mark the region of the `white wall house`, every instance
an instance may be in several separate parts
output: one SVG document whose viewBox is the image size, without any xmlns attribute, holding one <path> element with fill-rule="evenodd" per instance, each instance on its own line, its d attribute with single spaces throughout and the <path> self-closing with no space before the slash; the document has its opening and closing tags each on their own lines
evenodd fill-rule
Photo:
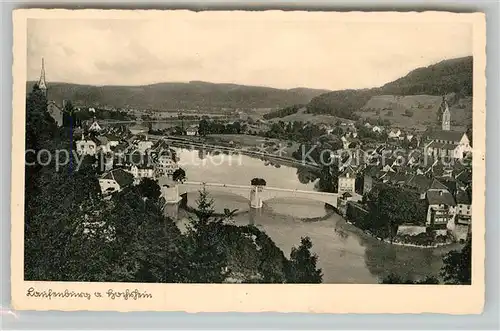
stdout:
<svg viewBox="0 0 500 331">
<path fill-rule="evenodd" d="M 354 193 L 355 191 L 355 186 L 356 174 L 353 168 L 349 166 L 339 175 L 338 180 L 338 191 L 339 195 L 341 195 L 346 192 L 350 193 Z"/>
<path fill-rule="evenodd" d="M 453 196 L 445 185 L 434 179 L 429 189 L 426 194 L 428 205 L 426 225 L 431 227 L 435 230 L 437 234 L 446 234 L 448 230 L 454 230 L 455 226 L 456 206 L 455 200 Z"/>
<path fill-rule="evenodd" d="M 95 121 L 90 125 L 89 130 L 90 131 L 94 131 L 98 132 L 102 130 L 102 128 L 97 121 Z"/>
<path fill-rule="evenodd" d="M 120 138 L 116 136 L 112 135 L 107 135 L 106 138 L 108 139 L 108 143 L 110 147 L 114 147 L 118 146 L 120 142 Z"/>
<path fill-rule="evenodd" d="M 154 170 L 152 166 L 138 165 L 132 165 L 130 169 L 130 173 L 134 176 L 134 179 L 138 182 L 143 178 L 148 178 L 152 179 L 155 177 L 154 174 Z"/>
<path fill-rule="evenodd" d="M 186 135 L 190 136 L 194 136 L 198 134 L 198 127 L 189 127 L 186 131 Z"/>
<path fill-rule="evenodd" d="M 169 176 L 173 174 L 179 167 L 177 163 L 174 161 L 170 155 L 160 155 L 155 166 L 155 170 L 157 178 L 158 177 Z"/>
<path fill-rule="evenodd" d="M 430 156 L 439 157 L 452 157 L 456 159 L 463 159 L 466 155 L 472 151 L 472 147 L 470 146 L 470 142 L 466 134 L 462 132 L 454 131 L 444 131 L 438 131 L 430 133 L 428 136 L 429 143 L 424 147 L 425 153 Z"/>
<path fill-rule="evenodd" d="M 99 179 L 99 183 L 103 196 L 106 197 L 114 193 L 122 190 L 123 188 L 133 184 L 134 180 L 133 175 L 122 169 L 116 169 L 108 172 L 102 175 Z"/>
<path fill-rule="evenodd" d="M 390 138 L 395 139 L 400 137 L 401 133 L 402 132 L 398 129 L 392 129 L 388 134 L 388 138 Z"/>
<path fill-rule="evenodd" d="M 76 150 L 79 155 L 89 155 L 94 156 L 97 152 L 97 145 L 93 140 L 87 139 L 86 140 L 84 136 L 82 136 L 81 140 L 76 141 Z"/>
</svg>

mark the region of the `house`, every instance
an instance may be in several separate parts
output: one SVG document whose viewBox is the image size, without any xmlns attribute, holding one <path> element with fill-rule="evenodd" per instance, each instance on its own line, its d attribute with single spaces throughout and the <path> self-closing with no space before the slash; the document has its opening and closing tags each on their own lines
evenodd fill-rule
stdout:
<svg viewBox="0 0 500 331">
<path fill-rule="evenodd" d="M 108 196 L 113 193 L 120 191 L 124 188 L 128 186 L 133 184 L 134 178 L 132 174 L 122 169 L 115 169 L 103 174 L 99 179 L 99 183 L 103 196 Z"/>
<path fill-rule="evenodd" d="M 456 209 L 456 220 L 457 224 L 470 225 L 472 213 L 471 208 L 471 198 L 468 192 L 462 188 L 459 188 L 456 193 L 455 198 L 457 206 Z"/>
<path fill-rule="evenodd" d="M 400 135 L 401 135 L 401 131 L 398 129 L 391 129 L 389 133 L 388 134 L 388 138 L 393 139 L 399 139 Z"/>
<path fill-rule="evenodd" d="M 372 126 L 371 124 L 367 122 L 367 123 L 364 124 L 364 128 L 365 127 L 369 129 L 373 127 Z"/>
<path fill-rule="evenodd" d="M 112 134 L 107 134 L 105 137 L 107 138 L 109 146 L 111 147 L 115 147 L 119 145 L 121 140 L 120 137 L 117 136 Z"/>
<path fill-rule="evenodd" d="M 88 129 L 89 131 L 100 132 L 102 129 L 101 125 L 96 121 L 94 121 L 89 127 Z"/>
<path fill-rule="evenodd" d="M 398 172 L 394 173 L 387 173 L 385 177 L 385 182 L 386 182 L 394 186 L 402 187 L 403 186 L 411 179 L 411 175 L 406 174 L 402 172 Z"/>
<path fill-rule="evenodd" d="M 152 179 L 155 177 L 153 165 L 144 164 L 140 164 L 138 165 L 132 165 L 130 169 L 130 173 L 134 176 L 134 180 L 137 184 L 143 178 L 148 178 Z"/>
<path fill-rule="evenodd" d="M 378 182 L 380 177 L 382 174 L 380 166 L 372 165 L 367 167 L 366 167 L 364 171 L 363 186 L 363 195 L 365 195 L 369 193 L 377 182 Z"/>
<path fill-rule="evenodd" d="M 157 160 L 155 163 L 155 173 L 157 177 L 162 177 L 171 176 L 179 167 L 177 163 L 173 158 L 172 155 L 166 154 L 164 153 L 159 155 Z"/>
<path fill-rule="evenodd" d="M 431 227 L 439 235 L 445 235 L 448 230 L 453 230 L 455 226 L 455 215 L 456 203 L 454 198 L 445 185 L 434 179 L 426 194 L 428 208 L 426 222 L 426 226 Z"/>
<path fill-rule="evenodd" d="M 355 191 L 355 187 L 356 173 L 354 169 L 350 166 L 349 166 L 344 169 L 344 170 L 338 177 L 338 191 L 339 195 L 342 195 L 347 192 L 351 194 L 356 192 Z"/>
<path fill-rule="evenodd" d="M 100 167 L 101 171 L 109 171 L 113 169 L 115 162 L 115 155 L 114 157 L 113 153 L 105 153 L 103 154 L 102 155 L 102 159 L 100 159 L 100 164 L 99 162 L 98 167 Z"/>
<path fill-rule="evenodd" d="M 84 139 L 86 138 L 83 134 L 80 140 L 76 141 L 76 150 L 79 155 L 87 155 L 94 156 L 97 152 L 97 145 L 95 141 L 91 139 Z"/>
<path fill-rule="evenodd" d="M 383 128 L 379 126 L 375 126 L 377 125 L 373 126 L 372 131 L 376 133 L 381 133 L 383 132 Z"/>
<path fill-rule="evenodd" d="M 102 136 L 98 136 L 94 139 L 93 139 L 97 146 L 98 151 L 102 151 L 100 152 L 105 153 L 111 152 L 111 147 L 107 138 L 108 137 Z"/>
<path fill-rule="evenodd" d="M 49 101 L 48 105 L 47 106 L 47 110 L 49 114 L 54 120 L 59 128 L 63 125 L 63 112 L 62 108 L 57 105 L 54 101 Z"/>
<path fill-rule="evenodd" d="M 420 174 L 416 174 L 411 177 L 405 184 L 406 187 L 415 191 L 419 193 L 420 197 L 422 200 L 426 198 L 426 194 L 432 183 L 432 179 Z"/>
<path fill-rule="evenodd" d="M 427 139 L 429 142 L 424 148 L 427 155 L 432 155 L 435 157 L 452 157 L 456 159 L 462 159 L 473 150 L 470 144 L 470 142 L 465 132 L 457 131 L 452 131 L 450 128 L 451 114 L 447 103 L 444 96 L 440 108 L 442 116 L 441 130 L 432 131 L 427 134 Z"/>
<path fill-rule="evenodd" d="M 194 136 L 198 134 L 198 126 L 192 126 L 188 128 L 187 127 L 186 134 L 186 135 L 190 136 Z"/>
<path fill-rule="evenodd" d="M 451 157 L 458 159 L 463 159 L 466 155 L 472 151 L 472 147 L 470 146 L 470 142 L 465 132 L 440 130 L 432 132 L 427 135 L 429 142 L 424 148 L 425 153 L 436 158 Z"/>
<path fill-rule="evenodd" d="M 343 145 L 343 149 L 348 149 L 356 147 L 360 145 L 360 140 L 354 137 L 350 137 L 351 134 L 349 134 L 342 136 L 341 139 Z"/>
<path fill-rule="evenodd" d="M 154 144 L 153 141 L 147 139 L 149 138 L 146 135 L 145 140 L 139 140 L 137 144 L 137 149 L 140 153 L 145 154 L 147 150 L 151 149 L 152 148 Z"/>
<path fill-rule="evenodd" d="M 357 131 L 353 130 L 348 130 L 348 132 L 344 135 L 348 138 L 357 138 L 358 134 Z"/>
</svg>

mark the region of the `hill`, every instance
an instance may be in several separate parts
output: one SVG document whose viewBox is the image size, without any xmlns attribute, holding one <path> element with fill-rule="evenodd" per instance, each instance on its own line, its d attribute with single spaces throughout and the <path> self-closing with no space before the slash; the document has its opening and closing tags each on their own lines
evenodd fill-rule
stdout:
<svg viewBox="0 0 500 331">
<path fill-rule="evenodd" d="M 345 90 L 329 92 L 313 98 L 307 106 L 307 112 L 315 114 L 325 114 L 348 119 L 356 119 L 360 117 L 377 118 L 381 116 L 388 119 L 396 125 L 403 127 L 414 126 L 425 126 L 437 119 L 437 113 L 442 95 L 448 95 L 453 120 L 457 126 L 466 126 L 471 123 L 472 113 L 472 57 L 464 57 L 455 59 L 445 60 L 433 65 L 413 70 L 405 76 L 378 88 L 355 90 Z"/>
<path fill-rule="evenodd" d="M 197 81 L 186 83 L 161 83 L 142 86 L 97 86 L 62 83 L 49 83 L 49 98 L 60 103 L 65 99 L 72 100 L 74 104 L 92 106 L 107 105 L 119 108 L 131 108 L 165 110 L 190 109 L 206 109 L 235 108 L 249 109 L 256 108 L 280 108 L 297 104 L 307 104 L 312 98 L 325 92 L 325 90 L 319 90 L 303 88 L 297 88 L 288 90 L 257 86 L 251 86 L 232 84 L 219 84 Z M 28 82 L 28 92 L 35 82 Z"/>
</svg>

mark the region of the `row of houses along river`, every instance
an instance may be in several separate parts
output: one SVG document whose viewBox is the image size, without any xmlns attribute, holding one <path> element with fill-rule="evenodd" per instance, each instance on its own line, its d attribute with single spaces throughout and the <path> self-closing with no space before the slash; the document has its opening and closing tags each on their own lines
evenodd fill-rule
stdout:
<svg viewBox="0 0 500 331">
<path fill-rule="evenodd" d="M 323 271 L 323 282 L 328 283 L 377 283 L 389 273 L 394 273 L 406 278 L 420 278 L 429 275 L 437 276 L 442 265 L 442 256 L 458 246 L 449 246 L 434 248 L 423 248 L 399 246 L 382 242 L 362 232 L 353 226 L 345 222 L 341 216 L 326 209 L 323 203 L 304 199 L 277 198 L 267 201 L 262 209 L 250 209 L 248 199 L 234 195 L 209 191 L 215 203 L 216 211 L 221 212 L 225 209 L 238 209 L 239 213 L 234 218 L 233 222 L 239 225 L 254 224 L 266 232 L 285 253 L 289 254 L 292 246 L 298 245 L 302 236 L 309 236 L 313 243 L 313 251 L 319 255 L 319 266 Z M 238 185 L 250 185 L 251 178 L 264 178 L 268 186 L 301 190 L 315 190 L 315 182 L 305 184 L 299 180 L 296 168 L 289 166 L 274 167 L 257 158 L 243 155 L 227 155 L 205 156 L 200 151 L 180 148 L 176 148 L 180 166 L 185 169 L 189 181 L 210 182 Z M 194 206 L 197 198 L 197 192 L 189 192 L 188 197 L 188 204 Z"/>
</svg>

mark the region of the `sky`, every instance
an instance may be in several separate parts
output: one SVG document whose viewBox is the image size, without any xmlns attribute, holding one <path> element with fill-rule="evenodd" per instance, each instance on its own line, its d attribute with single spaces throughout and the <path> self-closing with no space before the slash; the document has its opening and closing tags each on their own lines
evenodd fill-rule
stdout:
<svg viewBox="0 0 500 331">
<path fill-rule="evenodd" d="M 50 18 L 28 20 L 27 43 L 27 80 L 37 80 L 40 74 L 41 61 L 44 57 L 47 81 L 95 85 L 142 85 L 163 82 L 186 82 L 195 80 L 219 83 L 231 83 L 285 88 L 304 87 L 337 90 L 351 88 L 368 88 L 382 85 L 405 75 L 411 70 L 447 59 L 472 55 L 472 26 L 468 23 L 438 21 L 426 22 L 410 20 L 368 22 L 361 20 L 346 21 L 327 19 L 305 19 L 299 15 L 262 15 L 247 13 L 239 15 L 220 12 L 216 15 L 189 13 L 182 15 L 169 15 L 163 19 L 142 17 L 138 19 Z"/>
</svg>

